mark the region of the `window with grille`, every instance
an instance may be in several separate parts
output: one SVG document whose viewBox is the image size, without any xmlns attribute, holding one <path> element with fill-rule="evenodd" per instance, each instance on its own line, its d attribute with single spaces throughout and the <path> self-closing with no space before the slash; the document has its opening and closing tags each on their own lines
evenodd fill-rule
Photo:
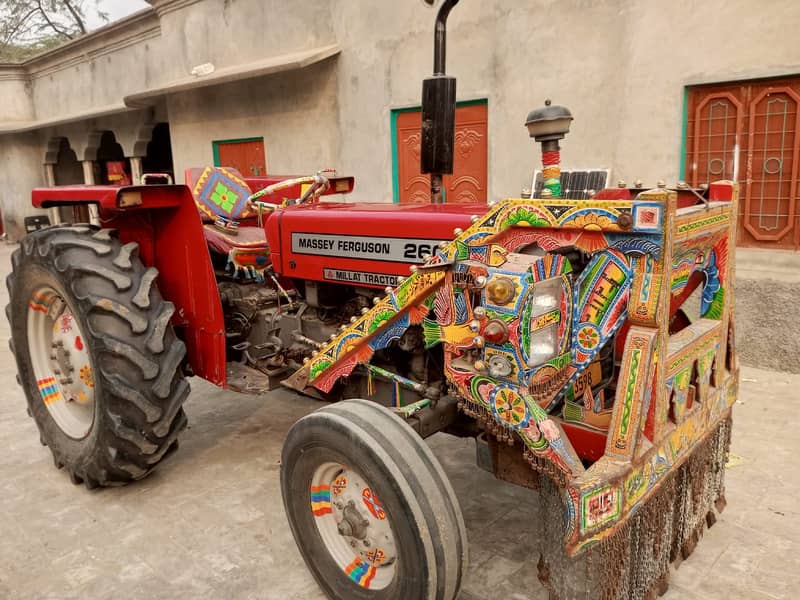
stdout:
<svg viewBox="0 0 800 600">
<path fill-rule="evenodd" d="M 800 217 L 797 210 L 797 189 L 800 161 L 800 77 L 740 82 L 691 87 L 688 91 L 685 151 L 685 179 L 695 186 L 721 179 L 734 179 L 740 182 L 740 204 L 738 234 L 739 245 L 800 249 Z"/>
</svg>

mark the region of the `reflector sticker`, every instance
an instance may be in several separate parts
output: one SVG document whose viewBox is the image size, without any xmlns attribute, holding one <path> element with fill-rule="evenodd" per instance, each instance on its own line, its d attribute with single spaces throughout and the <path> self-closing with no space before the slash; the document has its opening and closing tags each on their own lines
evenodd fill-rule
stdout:
<svg viewBox="0 0 800 600">
<path fill-rule="evenodd" d="M 39 389 L 42 398 L 45 404 L 50 404 L 61 399 L 61 394 L 56 384 L 56 380 L 52 377 L 48 377 L 37 381 L 37 385 Z"/>
<path fill-rule="evenodd" d="M 366 285 L 387 286 L 397 287 L 398 283 L 398 276 L 390 274 L 368 272 L 336 269 L 325 268 L 323 272 L 323 276 L 325 280 L 341 281 Z"/>
<path fill-rule="evenodd" d="M 317 517 L 332 513 L 332 510 L 330 498 L 330 486 L 324 485 L 320 486 L 312 486 L 310 489 L 311 505 L 312 513 Z"/>
<path fill-rule="evenodd" d="M 292 237 L 292 252 L 299 254 L 307 254 L 325 256 L 333 256 L 378 261 L 388 261 L 408 263 L 423 263 L 426 256 L 433 255 L 441 240 L 410 238 L 377 237 L 293 232 Z"/>
<path fill-rule="evenodd" d="M 30 310 L 44 313 L 48 313 L 50 303 L 48 298 L 44 296 L 37 293 L 34 293 L 29 303 L 29 308 Z"/>
<path fill-rule="evenodd" d="M 376 568 L 369 565 L 360 558 L 356 558 L 345 568 L 345 572 L 350 579 L 362 587 L 369 588 L 370 585 L 376 573 Z"/>
</svg>

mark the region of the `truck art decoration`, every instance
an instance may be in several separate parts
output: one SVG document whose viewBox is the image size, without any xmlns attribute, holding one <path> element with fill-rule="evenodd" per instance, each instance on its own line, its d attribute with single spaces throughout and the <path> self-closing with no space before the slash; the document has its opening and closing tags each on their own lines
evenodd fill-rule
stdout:
<svg viewBox="0 0 800 600">
<path fill-rule="evenodd" d="M 540 517 L 532 526 L 543 538 L 538 576 L 554 598 L 650 599 L 666 591 L 670 563 L 685 558 L 725 504 L 723 480 L 739 372 L 733 342 L 733 257 L 737 185 L 724 180 L 702 188 L 612 188 L 578 200 L 561 198 L 559 145 L 573 118 L 567 109 L 549 104 L 527 116 L 528 133 L 542 144 L 544 188 L 540 198 L 507 199 L 490 206 L 442 205 L 442 174 L 452 172 L 456 80 L 444 74 L 445 22 L 458 0 L 444 0 L 436 21 L 435 74 L 423 84 L 422 168 L 432 176 L 430 206 L 321 202 L 322 194 L 351 192 L 354 180 L 322 172 L 306 178 L 243 177 L 230 168 L 188 169 L 185 185 L 77 186 L 33 190 L 33 205 L 42 208 L 94 204 L 97 224 L 59 224 L 29 234 L 14 253 L 9 277 L 11 342 L 30 413 L 57 466 L 88 487 L 126 484 L 144 477 L 175 448 L 187 421 L 182 407 L 191 373 L 230 389 L 259 394 L 280 384 L 331 403 L 294 424 L 283 446 L 281 481 L 286 514 L 301 553 L 325 594 L 334 599 L 454 599 L 459 593 L 467 558 L 467 538 L 457 496 L 424 438 L 438 431 L 476 438 L 478 463 L 498 477 L 529 488 L 540 502 Z"/>
</svg>

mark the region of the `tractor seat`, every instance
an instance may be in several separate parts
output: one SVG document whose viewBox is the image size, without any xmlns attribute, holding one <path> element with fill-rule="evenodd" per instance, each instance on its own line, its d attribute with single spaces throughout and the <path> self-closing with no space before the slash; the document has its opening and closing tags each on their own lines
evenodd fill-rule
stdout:
<svg viewBox="0 0 800 600">
<path fill-rule="evenodd" d="M 188 168 L 185 173 L 185 182 L 190 189 L 204 225 L 204 234 L 209 248 L 214 252 L 228 256 L 228 269 L 233 271 L 235 277 L 251 277 L 261 281 L 264 271 L 270 264 L 269 249 L 263 228 L 249 225 L 227 228 L 220 227 L 218 223 L 231 225 L 256 216 L 249 208 L 246 201 L 253 192 L 237 170 L 229 167 Z"/>
</svg>

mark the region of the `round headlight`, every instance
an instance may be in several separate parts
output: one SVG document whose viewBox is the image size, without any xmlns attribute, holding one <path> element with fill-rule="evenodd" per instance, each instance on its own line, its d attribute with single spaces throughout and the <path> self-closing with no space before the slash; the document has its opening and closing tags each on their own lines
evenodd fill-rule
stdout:
<svg viewBox="0 0 800 600">
<path fill-rule="evenodd" d="M 513 281 L 507 277 L 496 277 L 489 282 L 486 289 L 487 295 L 490 301 L 498 305 L 506 305 L 513 299 L 516 293 L 516 287 Z"/>
</svg>

